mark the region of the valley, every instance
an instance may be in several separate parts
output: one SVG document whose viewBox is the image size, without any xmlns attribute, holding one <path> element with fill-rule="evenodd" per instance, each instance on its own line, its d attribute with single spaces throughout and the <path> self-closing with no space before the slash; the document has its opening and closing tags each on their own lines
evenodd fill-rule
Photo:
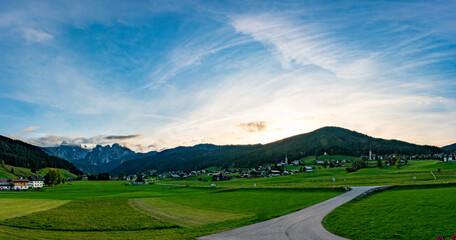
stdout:
<svg viewBox="0 0 456 240">
<path fill-rule="evenodd" d="M 438 194 L 446 190 L 445 195 L 452 196 L 456 182 L 456 167 L 453 162 L 444 163 L 440 161 L 428 160 L 411 161 L 399 169 L 393 166 L 387 167 L 362 169 L 350 174 L 342 168 L 322 168 L 312 172 L 269 178 L 235 178 L 229 181 L 207 182 L 198 181 L 199 176 L 181 180 L 171 179 L 148 179 L 155 184 L 133 185 L 126 181 L 73 181 L 53 187 L 46 187 L 39 192 L 0 192 L 2 203 L 7 204 L 15 202 L 12 206 L 21 211 L 14 213 L 0 211 L 0 238 L 5 239 L 39 239 L 45 237 L 49 239 L 131 239 L 189 239 L 250 224 L 286 214 L 312 205 L 343 193 L 346 186 L 364 186 L 379 185 L 399 186 L 344 205 L 329 215 L 323 224 L 334 233 L 345 235 L 344 230 L 332 226 L 346 226 L 337 223 L 352 215 L 344 214 L 362 206 L 365 217 L 351 218 L 349 226 L 365 224 L 372 221 L 368 214 L 375 214 L 377 203 L 357 205 L 366 201 L 385 202 L 391 203 L 391 207 L 400 207 L 393 202 L 405 201 L 397 196 L 409 196 L 409 192 L 424 190 L 426 195 L 426 205 L 419 205 L 423 220 L 417 219 L 422 222 L 433 215 L 437 204 L 441 204 L 439 198 L 431 198 L 433 193 Z M 401 218 L 413 213 L 414 209 L 412 205 L 401 210 L 398 220 L 401 224 L 384 223 L 391 233 L 397 232 L 396 239 L 407 239 L 413 231 L 413 227 L 408 228 L 409 221 Z M 425 239 L 434 239 L 438 235 L 451 235 L 456 226 L 452 223 L 447 223 L 437 232 L 433 232 L 431 227 L 422 224 Z M 455 198 L 449 197 L 444 200 L 445 204 L 456 205 Z M 441 170 L 434 179 L 429 171 Z M 32 208 L 21 207 L 36 202 L 48 205 L 33 204 Z M 454 218 L 451 211 L 445 214 L 448 219 Z M 209 186 L 213 183 L 217 184 L 215 188 Z M 377 200 L 377 195 L 384 200 Z M 332 181 L 333 176 L 337 181 Z"/>
</svg>

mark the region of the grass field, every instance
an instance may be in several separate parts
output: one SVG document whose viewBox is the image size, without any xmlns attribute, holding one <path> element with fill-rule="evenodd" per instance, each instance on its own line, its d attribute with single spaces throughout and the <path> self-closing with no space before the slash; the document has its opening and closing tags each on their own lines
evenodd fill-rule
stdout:
<svg viewBox="0 0 456 240">
<path fill-rule="evenodd" d="M 138 186 L 126 185 L 122 182 L 106 181 L 95 182 L 87 181 L 80 181 L 51 188 L 46 188 L 41 192 L 1 192 L 0 197 L 5 205 L 15 203 L 14 207 L 19 209 L 40 202 L 55 201 L 54 205 L 50 205 L 47 209 L 33 209 L 27 213 L 23 209 L 19 214 L 6 211 L 0 211 L 0 239 L 138 239 L 192 239 L 197 236 L 230 229 L 288 213 L 317 203 L 342 193 L 341 191 L 288 189 L 230 189 L 191 187 L 182 187 L 171 185 L 146 185 Z"/>
<path fill-rule="evenodd" d="M 436 240 L 438 236 L 449 237 L 456 234 L 456 186 L 448 187 L 428 187 L 398 188 L 375 194 L 363 199 L 353 201 L 338 208 L 327 216 L 324 220 L 324 226 L 333 233 L 352 239 L 430 239 Z"/>
<path fill-rule="evenodd" d="M 0 207 L 0 221 L 9 218 L 14 218 L 25 215 L 35 212 L 48 210 L 62 205 L 69 201 L 61 200 L 37 199 L 15 199 L 13 200 L 9 198 L 2 198 L 0 201 L 0 206 L 9 206 L 7 207 Z"/>
<path fill-rule="evenodd" d="M 27 228 L 49 230 L 74 231 L 126 231 L 151 229 L 176 227 L 176 225 L 169 222 L 165 222 L 149 216 L 136 212 L 128 203 L 128 199 L 86 199 L 84 200 L 75 200 L 59 207 L 44 211 L 36 212 L 26 216 L 6 219 L 0 223 L 3 225 L 21 228 Z M 29 201 L 28 204 L 34 203 Z"/>
<path fill-rule="evenodd" d="M 144 199 L 139 198 L 135 199 L 129 199 L 129 203 L 135 210 L 164 221 L 172 222 L 184 227 L 194 227 L 218 222 L 246 217 L 248 215 L 242 214 L 227 213 L 225 212 L 208 210 L 191 207 L 175 203 L 158 198 L 148 198 Z"/>
<path fill-rule="evenodd" d="M 382 224 L 382 232 L 401 225 L 409 219 L 402 216 L 414 216 L 417 211 L 417 219 L 422 225 L 416 225 L 424 229 L 428 219 L 436 219 L 445 226 L 456 229 L 452 223 L 442 222 L 440 218 L 454 219 L 454 209 L 447 204 L 455 206 L 455 187 L 434 187 L 433 184 L 456 183 L 456 163 L 444 163 L 437 161 L 412 161 L 405 166 L 398 169 L 394 167 L 372 168 L 363 169 L 349 174 L 344 168 L 318 169 L 314 172 L 269 178 L 244 179 L 238 178 L 229 181 L 215 182 L 217 188 L 208 188 L 212 182 L 199 182 L 196 177 L 180 180 L 162 180 L 153 185 L 130 185 L 123 181 L 76 181 L 53 187 L 46 187 L 38 192 L 0 192 L 0 204 L 11 207 L 0 209 L 0 239 L 194 239 L 195 237 L 238 227 L 283 215 L 317 203 L 342 193 L 340 190 L 330 191 L 333 185 L 340 187 L 348 185 L 398 185 L 403 187 L 391 190 L 342 206 L 349 209 L 336 210 L 336 218 L 328 219 L 326 224 L 331 223 L 330 229 L 344 235 L 347 227 L 356 228 L 358 224 L 364 227 L 373 228 L 368 217 L 384 215 L 388 218 L 387 212 L 394 211 L 393 215 Z M 358 217 L 367 219 L 367 223 L 341 224 L 340 222 L 354 220 L 341 218 L 353 215 L 350 211 L 351 207 L 363 207 L 365 215 Z M 426 232 L 429 236 L 450 234 L 431 224 L 435 232 Z M 409 234 L 407 228 L 400 228 L 394 237 L 400 238 Z M 445 216 L 436 218 L 436 213 L 445 208 L 451 212 L 444 211 Z M 378 233 L 374 231 L 368 236 L 373 236 Z M 430 171 L 434 172 L 436 179 L 431 175 Z M 424 185 L 430 187 L 419 187 L 414 185 Z M 366 201 L 368 204 L 355 205 Z M 340 228 L 332 229 L 333 224 Z M 337 182 L 331 182 L 334 176 Z"/>
</svg>

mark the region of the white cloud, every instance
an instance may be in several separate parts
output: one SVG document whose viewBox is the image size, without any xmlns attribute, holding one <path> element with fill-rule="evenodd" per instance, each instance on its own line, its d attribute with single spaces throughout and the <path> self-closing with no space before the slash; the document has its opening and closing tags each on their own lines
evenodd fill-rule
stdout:
<svg viewBox="0 0 456 240">
<path fill-rule="evenodd" d="M 26 128 L 22 130 L 21 129 L 21 134 L 24 135 L 32 132 L 39 128 L 39 126 L 31 126 Z"/>
<path fill-rule="evenodd" d="M 295 63 L 303 65 L 314 65 L 331 72 L 340 78 L 351 79 L 358 79 L 372 76 L 377 73 L 376 64 L 371 53 L 361 52 L 354 47 L 331 35 L 331 32 L 324 31 L 324 27 L 314 24 L 307 24 L 280 15 L 266 14 L 261 15 L 244 15 L 232 16 L 231 25 L 239 32 L 250 35 L 256 40 L 263 43 L 267 47 L 275 54 L 276 54 L 285 68 L 290 68 Z"/>
<path fill-rule="evenodd" d="M 54 36 L 46 32 L 33 29 L 24 29 L 24 35 L 28 43 L 29 42 L 38 42 L 40 43 L 45 42 L 50 40 L 55 37 Z"/>
</svg>

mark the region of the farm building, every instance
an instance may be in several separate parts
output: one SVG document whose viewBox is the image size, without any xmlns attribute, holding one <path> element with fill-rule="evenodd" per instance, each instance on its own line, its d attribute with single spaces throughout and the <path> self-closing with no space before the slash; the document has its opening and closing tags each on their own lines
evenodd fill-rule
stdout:
<svg viewBox="0 0 456 240">
<path fill-rule="evenodd" d="M 18 179 L 14 179 L 6 178 L 0 179 L 0 190 L 26 190 L 30 188 L 40 188 L 44 186 L 44 179 L 38 176 L 32 176 L 34 177 L 29 177 L 29 179 L 21 179 L 23 178 Z"/>
<path fill-rule="evenodd" d="M 33 188 L 42 188 L 44 185 L 44 179 L 42 177 L 38 176 L 32 176 L 28 177 L 29 182 L 29 186 Z"/>
</svg>

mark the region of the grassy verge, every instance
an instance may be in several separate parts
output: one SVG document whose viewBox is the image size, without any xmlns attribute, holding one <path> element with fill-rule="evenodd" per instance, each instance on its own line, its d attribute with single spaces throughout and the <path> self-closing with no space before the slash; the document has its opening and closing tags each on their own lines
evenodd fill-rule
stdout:
<svg viewBox="0 0 456 240">
<path fill-rule="evenodd" d="M 390 190 L 352 201 L 338 208 L 329 214 L 323 221 L 324 226 L 330 231 L 336 234 L 352 239 L 435 239 L 439 236 L 450 236 L 456 233 L 456 186 L 441 187 L 443 186 L 436 187 L 420 186 L 419 187 L 403 188 L 394 188 Z"/>
</svg>

